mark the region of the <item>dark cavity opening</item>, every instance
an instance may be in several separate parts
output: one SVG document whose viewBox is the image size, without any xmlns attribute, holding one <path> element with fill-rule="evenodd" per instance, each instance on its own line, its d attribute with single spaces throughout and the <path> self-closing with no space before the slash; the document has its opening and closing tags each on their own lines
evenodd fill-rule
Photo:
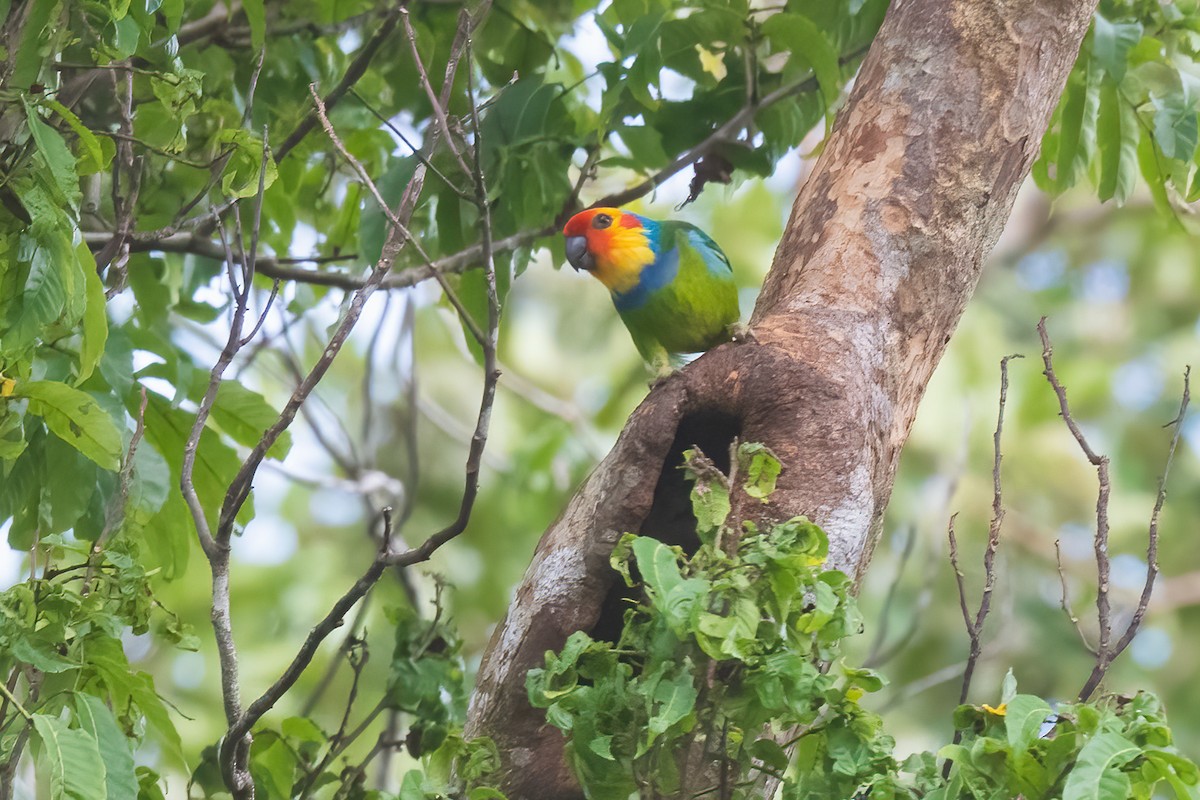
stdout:
<svg viewBox="0 0 1200 800">
<path fill-rule="evenodd" d="M 690 493 L 691 485 L 682 469 L 684 451 L 698 447 L 726 476 L 730 469 L 730 445 L 741 433 L 741 421 L 731 414 L 714 411 L 702 411 L 687 415 L 681 420 L 660 472 L 651 508 L 638 531 L 639 535 L 653 537 L 669 545 L 679 546 L 690 555 L 700 546 L 696 531 L 696 520 L 691 507 Z M 629 587 L 614 572 L 611 586 L 602 604 L 599 618 L 589 633 L 596 640 L 617 643 L 622 632 L 624 613 L 642 596 L 640 587 Z M 635 565 L 633 575 L 635 581 L 639 579 Z"/>
</svg>

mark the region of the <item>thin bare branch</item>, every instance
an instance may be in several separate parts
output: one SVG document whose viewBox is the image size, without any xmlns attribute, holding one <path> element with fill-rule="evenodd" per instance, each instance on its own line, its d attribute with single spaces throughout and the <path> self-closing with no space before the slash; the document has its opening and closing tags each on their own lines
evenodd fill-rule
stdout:
<svg viewBox="0 0 1200 800">
<path fill-rule="evenodd" d="M 907 567 L 915 550 L 915 543 L 917 539 L 917 531 L 915 526 L 910 525 L 905 530 L 904 544 L 892 578 L 887 589 L 882 607 L 878 617 L 879 621 L 875 637 L 864 661 L 864 665 L 873 668 L 884 661 L 884 646 L 888 638 L 892 608 L 894 604 Z M 915 620 L 917 614 L 911 614 L 910 617 Z M 905 641 L 909 637 L 900 637 Z M 893 648 L 888 648 L 889 655 Z"/>
<path fill-rule="evenodd" d="M 1061 592 L 1060 605 L 1077 632 L 1085 649 L 1094 656 L 1097 654 L 1096 648 L 1089 643 L 1081 625 L 1079 618 L 1073 613 L 1068 596 L 1068 586 L 1062 559 L 1060 539 L 1054 540 L 1057 570 L 1061 585 Z"/>
<path fill-rule="evenodd" d="M 1183 378 L 1184 384 L 1179 411 L 1175 419 L 1167 425 L 1174 425 L 1174 433 L 1171 440 L 1162 474 L 1157 487 L 1156 498 L 1148 526 L 1147 573 L 1142 592 L 1133 616 L 1126 629 L 1113 647 L 1113 657 L 1118 656 L 1131 642 L 1142 622 L 1148 608 L 1159 567 L 1157 559 L 1159 535 L 1159 520 L 1166 498 L 1166 484 L 1183 429 L 1183 425 L 1190 399 L 1190 366 L 1185 369 Z"/>
<path fill-rule="evenodd" d="M 1070 433 L 1089 462 L 1097 471 L 1098 491 L 1096 505 L 1096 531 L 1094 537 L 1094 549 L 1097 571 L 1097 597 L 1096 602 L 1098 627 L 1097 642 L 1095 647 L 1096 665 L 1087 683 L 1092 686 L 1087 692 L 1087 697 L 1099 682 L 1112 660 L 1110 648 L 1111 630 L 1111 607 L 1109 598 L 1110 580 L 1110 559 L 1108 553 L 1108 545 L 1110 528 L 1108 511 L 1111 488 L 1108 457 L 1095 453 L 1071 413 L 1065 388 L 1058 378 L 1053 365 L 1053 350 L 1046 328 L 1046 318 L 1042 317 L 1036 327 L 1043 346 L 1042 356 L 1044 368 L 1043 372 L 1058 399 L 1060 414 Z"/>
<path fill-rule="evenodd" d="M 962 574 L 958 567 L 957 544 L 954 533 L 955 516 L 951 518 L 948 530 L 951 563 L 955 571 L 961 609 L 969 639 L 969 651 L 963 675 L 959 703 L 966 702 L 977 663 L 982 651 L 982 631 L 990 610 L 996 575 L 995 556 L 999 546 L 1004 515 L 1001 474 L 1002 452 L 1001 443 L 1008 388 L 1008 362 L 1015 358 L 1023 358 L 1018 353 L 1001 358 L 1000 365 L 1001 374 L 996 427 L 993 436 L 993 502 L 987 542 L 983 556 L 984 582 L 977 611 L 973 617 L 968 609 Z M 943 777 L 948 777 L 953 762 L 948 759 L 943 766 Z M 956 729 L 953 741 L 957 744 L 962 740 L 962 731 Z"/>
<path fill-rule="evenodd" d="M 401 140 L 412 152 L 413 156 L 426 166 L 428 170 L 441 180 L 445 186 L 461 199 L 468 201 L 472 200 L 471 194 L 462 190 L 440 171 L 424 153 L 398 128 L 384 115 L 375 108 L 371 103 L 355 90 L 351 89 L 351 94 L 395 136 Z"/>
<path fill-rule="evenodd" d="M 973 623 L 972 616 L 969 610 L 964 581 L 964 575 L 959 566 L 958 558 L 957 541 L 955 534 L 955 524 L 958 513 L 954 513 L 949 519 L 947 527 L 947 533 L 949 544 L 949 558 L 955 575 L 961 612 L 969 634 L 973 632 Z"/>
<path fill-rule="evenodd" d="M 469 176 L 473 174 L 472 170 L 465 161 L 455 141 L 448 119 L 445 107 L 439 100 L 431 84 L 417 45 L 415 32 L 407 9 L 401 9 L 400 13 L 411 52 L 423 90 L 431 104 L 433 113 L 445 139 L 445 143 L 462 172 Z M 472 105 L 473 119 L 477 112 L 473 103 Z M 476 122 L 475 129 L 478 135 L 478 126 Z"/>
<path fill-rule="evenodd" d="M 1166 499 L 1166 484 L 1182 432 L 1183 424 L 1190 401 L 1190 366 L 1184 369 L 1184 383 L 1179 410 L 1175 418 L 1166 424 L 1175 428 L 1169 447 L 1162 474 L 1159 480 L 1155 502 L 1148 525 L 1147 570 L 1143 588 L 1131 619 L 1115 644 L 1109 648 L 1104 640 L 1097 648 L 1095 667 L 1079 693 L 1080 702 L 1089 698 L 1102 681 L 1110 665 L 1129 645 L 1137 634 L 1148 610 L 1159 569 L 1157 558 L 1158 550 L 1160 516 Z M 1097 547 L 1098 568 L 1100 559 L 1100 551 Z M 1100 633 L 1105 633 L 1103 626 Z M 1040 330 L 1044 333 L 1044 325 Z"/>
<path fill-rule="evenodd" d="M 1109 596 L 1110 557 L 1108 552 L 1109 528 L 1108 508 L 1111 488 L 1108 457 L 1096 453 L 1090 446 L 1071 414 L 1065 390 L 1055 372 L 1052 360 L 1053 351 L 1043 317 L 1036 326 L 1043 345 L 1044 374 L 1058 398 L 1061 416 L 1086 458 L 1097 470 L 1098 489 L 1094 549 L 1097 571 L 1097 610 L 1098 638 L 1094 650 L 1095 664 L 1078 697 L 1081 702 L 1087 700 L 1099 686 L 1112 663 L 1130 644 L 1138 631 L 1148 609 L 1159 567 L 1157 561 L 1160 515 L 1166 499 L 1166 483 L 1182 431 L 1182 425 L 1190 399 L 1190 367 L 1185 370 L 1183 390 L 1178 414 L 1168 425 L 1175 426 L 1148 527 L 1147 574 L 1139 600 L 1130 621 L 1114 644 L 1112 640 L 1111 606 Z M 1066 606 L 1064 577 L 1064 607 Z"/>
</svg>

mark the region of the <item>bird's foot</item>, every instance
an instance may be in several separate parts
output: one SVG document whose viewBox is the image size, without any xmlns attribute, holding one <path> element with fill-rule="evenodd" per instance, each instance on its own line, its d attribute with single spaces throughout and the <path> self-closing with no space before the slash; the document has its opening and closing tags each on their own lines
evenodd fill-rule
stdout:
<svg viewBox="0 0 1200 800">
<path fill-rule="evenodd" d="M 758 344 L 757 340 L 749 326 L 741 322 L 737 322 L 730 325 L 727 329 L 732 341 L 739 344 L 744 343 Z"/>
<path fill-rule="evenodd" d="M 654 362 L 649 365 L 654 372 L 654 375 L 648 383 L 648 387 L 652 391 L 662 384 L 678 371 L 668 360 Z"/>
</svg>

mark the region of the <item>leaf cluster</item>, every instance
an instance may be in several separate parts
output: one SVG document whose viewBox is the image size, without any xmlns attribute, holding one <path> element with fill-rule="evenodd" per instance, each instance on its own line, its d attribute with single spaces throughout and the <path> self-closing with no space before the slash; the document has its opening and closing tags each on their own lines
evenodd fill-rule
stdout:
<svg viewBox="0 0 1200 800">
<path fill-rule="evenodd" d="M 870 671 L 837 666 L 840 640 L 861 630 L 861 620 L 850 593 L 850 581 L 842 573 L 819 568 L 828 553 L 823 531 L 804 518 L 795 518 L 761 531 L 747 522 L 736 546 L 723 551 L 718 534 L 730 516 L 729 488 L 724 482 L 697 477 L 691 493 L 703 543 L 692 556 L 647 536 L 625 535 L 611 559 L 629 586 L 641 585 L 645 599 L 625 613 L 625 627 L 618 643 L 595 641 L 583 632 L 574 633 L 560 653 L 547 653 L 545 667 L 529 672 L 527 684 L 531 703 L 546 710 L 547 721 L 568 734 L 568 758 L 591 797 L 665 796 L 680 790 L 682 776 L 714 763 L 713 780 L 731 788 L 731 797 L 755 797 L 751 775 L 760 771 L 782 777 L 790 764 L 784 744 L 825 734 L 832 720 L 837 730 L 858 730 L 848 720 L 866 715 L 857 704 L 862 694 L 882 687 L 882 680 Z M 758 492 L 766 475 L 772 488 L 779 463 L 761 447 L 742 446 L 743 461 L 757 465 L 747 473 L 746 488 Z M 693 452 L 688 472 L 708 474 Z"/>
<path fill-rule="evenodd" d="M 840 656 L 841 643 L 863 627 L 845 574 L 820 569 L 827 552 L 825 533 L 801 517 L 760 529 L 746 521 L 736 547 L 720 548 L 732 505 L 728 480 L 694 451 L 687 464 L 702 544 L 692 556 L 647 536 L 625 534 L 611 560 L 628 585 L 642 587 L 642 599 L 625 613 L 625 626 L 617 642 L 598 641 L 579 631 L 526 677 L 530 700 L 567 737 L 567 758 L 589 798 L 672 797 L 685 788 L 724 798 L 759 797 L 764 775 L 780 780 L 785 800 L 837 797 L 1084 800 L 1152 797 L 1164 782 L 1178 799 L 1200 797 L 1200 769 L 1175 748 L 1162 706 L 1151 693 L 1055 706 L 1036 696 L 1018 694 L 1010 671 L 997 706 L 960 705 L 952 718 L 962 742 L 899 759 L 880 718 L 859 703 L 885 683 L 873 670 L 850 666 Z M 745 476 L 742 488 L 751 497 L 768 499 L 780 466 L 762 446 L 743 445 L 733 453 Z"/>
<path fill-rule="evenodd" d="M 150 575 L 140 566 L 136 544 L 123 538 L 89 559 L 89 547 L 48 535 L 41 545 L 58 566 L 0 593 L 0 674 L 9 676 L 0 709 L 0 764 L 13 764 L 28 736 L 48 781 L 49 797 L 122 800 L 162 798 L 156 771 L 134 763 L 133 751 L 149 736 L 177 768 L 185 764 L 180 737 L 151 676 L 131 666 L 122 644 L 125 636 L 154 634 L 161 640 L 192 651 L 199 645 L 191 631 L 154 599 Z M 14 693 L 23 684 L 28 690 L 19 702 Z"/>
<path fill-rule="evenodd" d="M 1107 0 L 1101 2 L 1050 126 L 1043 139 L 1040 158 L 1033 168 L 1033 177 L 1041 189 L 1055 195 L 1085 180 L 1094 187 L 1102 201 L 1111 199 L 1122 205 L 1132 196 L 1140 173 L 1160 210 L 1171 211 L 1172 195 L 1189 204 L 1200 197 L 1200 157 L 1197 116 L 1200 107 L 1200 72 L 1197 68 L 1197 55 L 1200 50 L 1200 4 L 1191 0 L 1166 4 L 1141 0 Z"/>
<path fill-rule="evenodd" d="M 1039 697 L 1018 693 L 1011 671 L 1004 682 L 998 707 L 961 705 L 954 714 L 954 726 L 965 733 L 962 744 L 945 746 L 937 755 L 955 762 L 947 785 L 926 796 L 933 798 L 995 798 L 1016 796 L 1078 800 L 1105 798 L 1152 798 L 1163 782 L 1177 799 L 1200 797 L 1200 769 L 1174 747 L 1163 707 L 1152 693 L 1140 692 L 1133 697 L 1107 696 L 1095 702 L 1051 705 Z"/>
</svg>

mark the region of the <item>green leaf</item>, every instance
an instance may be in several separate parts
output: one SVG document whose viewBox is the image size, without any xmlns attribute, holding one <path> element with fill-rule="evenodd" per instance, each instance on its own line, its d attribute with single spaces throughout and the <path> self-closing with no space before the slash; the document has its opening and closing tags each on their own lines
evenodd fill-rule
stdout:
<svg viewBox="0 0 1200 800">
<path fill-rule="evenodd" d="M 56 717 L 35 713 L 32 721 L 37 737 L 41 744 L 40 760 L 45 764 L 49 779 L 49 795 L 52 800 L 106 800 L 106 769 L 96 740 L 83 730 L 68 728 L 66 724 Z"/>
<path fill-rule="evenodd" d="M 264 191 L 272 185 L 278 176 L 277 165 L 267 152 L 265 159 L 263 143 L 260 136 L 247 130 L 238 128 L 221 130 L 216 139 L 220 144 L 232 147 L 232 153 L 221 180 L 222 191 L 227 195 L 238 198 L 256 197 L 259 190 L 260 173 L 265 165 L 265 174 L 262 178 Z"/>
<path fill-rule="evenodd" d="M 267 800 L 289 800 L 292 796 L 292 787 L 296 776 L 297 758 L 285 741 L 272 731 L 264 731 L 256 734 L 251 750 L 250 766 L 257 785 L 265 789 L 265 793 Z"/>
<path fill-rule="evenodd" d="M 108 798 L 133 798 L 138 796 L 138 781 L 129 741 L 125 736 L 113 714 L 99 697 L 78 691 L 74 696 L 74 706 L 76 719 L 81 729 L 89 734 L 96 742 L 105 767 L 105 780 Z"/>
<path fill-rule="evenodd" d="M 1073 72 L 1068 82 L 1060 120 L 1059 147 L 1056 162 L 1057 172 L 1055 184 L 1056 191 L 1064 191 L 1075 184 L 1079 175 L 1085 172 L 1095 146 L 1099 88 L 1098 68 L 1089 62 L 1086 68 Z"/>
<path fill-rule="evenodd" d="M 9 327 L 0 337 L 7 348 L 17 350 L 33 342 L 43 334 L 45 327 L 57 320 L 63 313 L 69 294 L 68 258 L 74 258 L 69 248 L 65 246 L 61 235 L 52 235 L 50 239 L 36 245 L 30 257 L 28 275 L 16 301 L 8 310 Z M 14 277 L 18 277 L 17 270 L 13 270 Z"/>
<path fill-rule="evenodd" d="M 1137 147 L 1141 131 L 1135 109 L 1121 94 L 1118 88 L 1107 83 L 1101 89 L 1097 133 L 1100 158 L 1100 176 L 1098 195 L 1102 202 L 1113 198 L 1118 205 L 1123 205 L 1130 195 L 1135 185 L 1138 165 Z"/>
<path fill-rule="evenodd" d="M 243 7 L 250 29 L 252 46 L 256 51 L 263 47 L 265 39 L 265 30 L 266 24 L 264 4 L 263 0 L 244 0 Z"/>
<path fill-rule="evenodd" d="M 639 537 L 631 533 L 625 533 L 620 538 L 610 557 L 610 566 L 622 576 L 626 586 L 631 587 L 636 585 L 631 573 L 630 564 L 633 555 L 632 545 Z"/>
<path fill-rule="evenodd" d="M 1145 134 L 1138 139 L 1138 159 L 1139 167 L 1154 200 L 1156 208 L 1161 212 L 1168 214 L 1174 213 L 1166 190 L 1166 176 L 1163 171 L 1160 159 L 1160 153 L 1153 137 Z"/>
<path fill-rule="evenodd" d="M 684 456 L 689 478 L 695 481 L 691 493 L 692 509 L 697 521 L 697 532 L 702 542 L 709 544 L 713 542 L 724 525 L 731 511 L 731 507 L 728 488 L 722 483 L 720 477 L 709 474 L 707 470 L 695 468 L 692 464 L 696 454 L 695 451 L 685 451 Z"/>
<path fill-rule="evenodd" d="M 1019 693 L 1006 703 L 1005 724 L 1007 739 L 1011 748 L 1014 753 L 1028 750 L 1037 738 L 1043 724 L 1052 713 L 1050 706 L 1039 697 Z"/>
<path fill-rule="evenodd" d="M 1123 766 L 1141 754 L 1142 750 L 1119 734 L 1108 732 L 1100 732 L 1093 736 L 1082 748 L 1075 764 L 1065 782 L 1062 800 L 1125 800 L 1129 797 L 1130 785 L 1129 777 L 1119 770 Z"/>
<path fill-rule="evenodd" d="M 1016 696 L 1017 692 L 1017 682 L 1012 669 L 1010 667 L 1007 671 L 1002 681 L 1000 701 L 1001 704 L 1006 704 Z"/>
<path fill-rule="evenodd" d="M 122 453 L 121 436 L 111 419 L 91 396 L 77 389 L 52 381 L 18 382 L 13 395 L 29 399 L 29 413 L 42 417 L 52 432 L 103 468 L 114 471 L 118 469 Z"/>
<path fill-rule="evenodd" d="M 100 141 L 92 131 L 86 127 L 77 115 L 57 100 L 50 98 L 43 98 L 42 103 L 60 116 L 78 136 L 81 151 L 78 161 L 78 170 L 81 175 L 93 174 L 107 168 L 110 158 L 105 158 L 105 151 Z"/>
<path fill-rule="evenodd" d="M 637 537 L 632 545 L 638 567 L 647 586 L 661 597 L 665 597 L 682 583 L 684 579 L 681 573 L 677 557 L 672 549 L 658 540 L 648 537 Z"/>
<path fill-rule="evenodd" d="M 137 800 L 167 800 L 159 784 L 161 778 L 157 773 L 145 766 L 139 766 L 136 770 L 138 781 L 138 789 Z"/>
<path fill-rule="evenodd" d="M 1143 755 L 1158 771 L 1162 778 L 1168 782 L 1178 800 L 1193 800 L 1200 796 L 1197 786 L 1198 781 L 1196 764 L 1190 760 L 1174 751 L 1147 747 Z"/>
<path fill-rule="evenodd" d="M 789 762 L 789 758 L 786 751 L 774 740 L 766 738 L 760 738 L 753 742 L 750 748 L 751 755 L 781 773 L 787 769 Z"/>
<path fill-rule="evenodd" d="M 24 26 L 20 28 L 21 38 L 17 47 L 13 70 L 8 87 L 20 91 L 27 91 L 37 79 L 46 55 L 43 50 L 56 28 L 54 24 L 55 12 L 60 9 L 57 0 L 31 0 Z"/>
<path fill-rule="evenodd" d="M 77 252 L 83 262 L 85 277 L 86 305 L 82 320 L 82 333 L 79 358 L 79 373 L 75 382 L 77 386 L 89 378 L 103 356 L 108 334 L 106 310 L 106 299 L 104 287 L 95 269 L 95 262 L 85 244 L 80 243 Z"/>
<path fill-rule="evenodd" d="M 1123 79 L 1126 71 L 1128 53 L 1141 38 L 1143 30 L 1142 22 L 1135 20 L 1129 21 L 1111 22 L 1098 12 L 1093 17 L 1092 56 L 1112 78 L 1114 82 L 1119 84 Z"/>
<path fill-rule="evenodd" d="M 830 116 L 841 91 L 841 71 L 837 52 L 823 31 L 812 20 L 801 14 L 789 12 L 773 14 L 762 24 L 762 32 L 777 48 L 791 51 L 791 63 L 807 64 L 816 79 L 826 106 L 826 115 Z"/>
<path fill-rule="evenodd" d="M 684 720 L 694 711 L 698 694 L 689 672 L 684 672 L 671 679 L 663 679 L 657 683 L 653 696 L 655 707 L 649 722 L 649 728 L 652 732 L 664 733 L 678 723 Z"/>
<path fill-rule="evenodd" d="M 19 660 L 45 673 L 58 673 L 73 669 L 78 669 L 80 664 L 63 658 L 57 652 L 57 643 L 48 642 L 34 634 L 28 634 L 16 639 L 11 645 L 10 655 Z"/>
<path fill-rule="evenodd" d="M 41 479 L 42 492 L 39 514 L 44 533 L 61 533 L 74 526 L 87 509 L 96 490 L 98 472 L 95 465 L 58 436 L 49 434 L 44 441 L 45 454 Z"/>
<path fill-rule="evenodd" d="M 1170 159 L 1187 159 L 1191 157 L 1196 147 L 1198 135 L 1196 100 L 1193 89 L 1194 79 L 1177 70 L 1167 89 L 1152 96 L 1154 108 L 1154 132 L 1155 140 L 1163 155 Z"/>
<path fill-rule="evenodd" d="M 148 673 L 132 671 L 119 640 L 105 637 L 91 637 L 88 642 L 88 660 L 110 693 L 112 706 L 124 709 L 132 705 L 145 717 L 148 728 L 154 730 L 165 753 L 175 764 L 185 767 L 187 762 L 183 755 L 181 739 L 162 700 L 156 692 L 153 679 Z"/>
<path fill-rule="evenodd" d="M 781 463 L 764 445 L 755 443 L 742 443 L 738 449 L 739 468 L 744 476 L 743 488 L 747 495 L 765 501 L 774 492 L 777 478 L 781 471 Z"/>
<path fill-rule="evenodd" d="M 260 394 L 235 381 L 225 380 L 220 383 L 212 411 L 212 418 L 232 439 L 248 448 L 257 445 L 266 429 L 276 422 L 279 415 Z M 279 459 L 285 458 L 291 447 L 292 440 L 289 432 L 285 431 L 267 453 L 268 457 Z"/>
<path fill-rule="evenodd" d="M 75 169 L 75 158 L 58 132 L 40 119 L 35 106 L 23 97 L 30 133 L 39 153 L 49 169 L 60 200 L 64 202 L 72 209 L 76 209 L 80 195 L 78 179 Z"/>
</svg>

